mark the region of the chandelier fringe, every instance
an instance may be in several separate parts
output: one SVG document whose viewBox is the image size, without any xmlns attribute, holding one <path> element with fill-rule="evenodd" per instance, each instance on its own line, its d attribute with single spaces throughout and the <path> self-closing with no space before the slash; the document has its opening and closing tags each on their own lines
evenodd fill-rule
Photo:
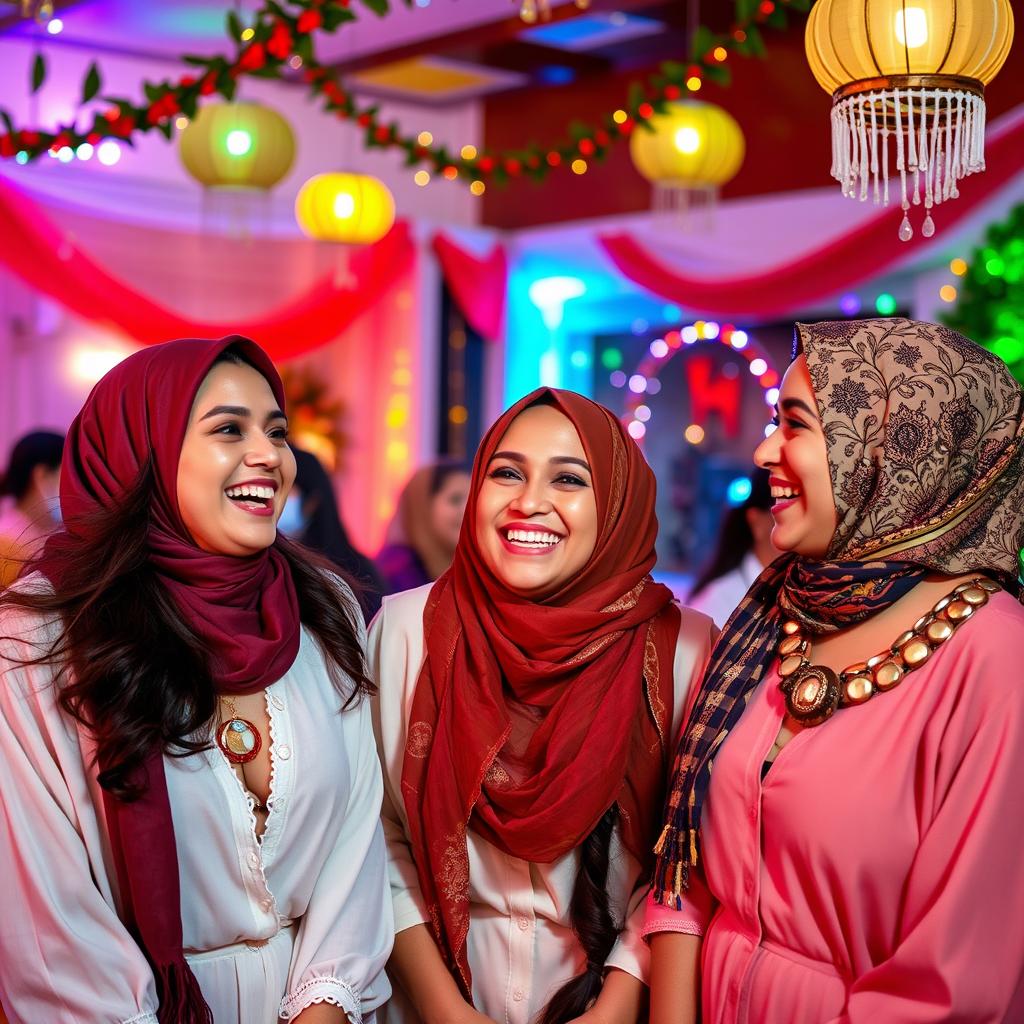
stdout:
<svg viewBox="0 0 1024 1024">
<path fill-rule="evenodd" d="M 835 101 L 832 111 L 832 173 L 846 196 L 866 201 L 870 193 L 875 204 L 888 205 L 890 176 L 893 171 L 900 176 L 900 205 L 905 214 L 898 234 L 905 242 L 914 235 L 909 216 L 910 205 L 922 205 L 926 208 L 920 231 L 926 238 L 934 234 L 933 207 L 958 195 L 958 180 L 984 169 L 985 102 L 982 95 L 959 88 L 893 88 L 857 93 Z M 894 137 L 894 163 L 890 164 L 890 136 Z"/>
</svg>

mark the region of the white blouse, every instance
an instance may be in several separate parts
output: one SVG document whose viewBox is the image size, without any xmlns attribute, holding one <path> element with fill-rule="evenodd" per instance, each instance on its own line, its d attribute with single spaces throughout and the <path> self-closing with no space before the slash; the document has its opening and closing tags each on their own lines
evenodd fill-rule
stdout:
<svg viewBox="0 0 1024 1024">
<path fill-rule="evenodd" d="M 303 630 L 298 658 L 286 674 L 265 691 L 271 727 L 272 793 L 265 834 L 258 840 L 251 800 L 218 747 L 183 758 L 164 758 L 179 864 L 184 948 L 217 1024 L 276 1024 L 278 1016 L 291 1021 L 312 1003 L 326 1002 L 343 1008 L 353 1024 L 368 1020 L 391 993 L 383 968 L 392 946 L 393 926 L 379 813 L 382 785 L 367 699 L 343 712 L 316 642 Z M 9 659 L 38 656 L 57 629 L 20 610 L 5 609 L 0 624 L 0 872 L 4 882 L 4 911 L 0 926 L 0 1002 L 14 1024 L 156 1024 L 157 998 L 151 968 L 117 916 L 118 893 L 89 735 L 57 708 L 52 668 L 15 666 Z"/>
<path fill-rule="evenodd" d="M 473 999 L 476 1009 L 500 1024 L 529 1024 L 561 986 L 584 969 L 586 957 L 570 925 L 569 905 L 577 874 L 580 853 L 573 851 L 551 864 L 537 864 L 510 856 L 469 829 L 467 833 L 470 870 L 470 920 L 468 958 L 473 980 Z M 396 932 L 429 921 L 409 843 L 406 812 L 401 793 L 401 778 L 411 704 L 424 655 L 423 613 L 430 585 L 385 598 L 382 608 L 370 627 L 368 646 L 370 673 L 380 688 L 374 702 L 374 722 L 385 772 L 384 822 Z M 613 835 L 608 887 L 615 917 L 626 924 L 606 963 L 647 982 L 649 954 L 641 935 L 647 881 L 641 866 Z M 672 734 L 678 733 L 689 685 L 699 678 L 714 639 L 714 624 L 703 615 L 684 608 L 674 662 L 676 684 Z M 418 1014 L 398 989 L 382 1014 L 389 1024 L 412 1024 Z"/>
</svg>

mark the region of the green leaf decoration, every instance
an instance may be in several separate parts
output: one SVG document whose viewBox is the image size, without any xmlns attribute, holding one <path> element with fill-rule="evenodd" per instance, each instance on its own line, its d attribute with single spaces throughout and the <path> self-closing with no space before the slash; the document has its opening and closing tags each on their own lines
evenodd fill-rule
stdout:
<svg viewBox="0 0 1024 1024">
<path fill-rule="evenodd" d="M 45 58 L 42 53 L 37 53 L 33 62 L 31 79 L 32 85 L 31 90 L 33 94 L 39 91 L 45 80 L 47 73 L 47 67 Z"/>
<path fill-rule="evenodd" d="M 99 70 L 95 60 L 90 66 L 88 73 L 83 84 L 82 99 L 82 104 L 87 103 L 97 95 L 101 87 L 101 79 Z"/>
<path fill-rule="evenodd" d="M 241 42 L 244 27 L 241 22 L 237 14 L 234 10 L 229 10 L 226 17 L 228 31 L 230 36 L 237 42 Z"/>
</svg>

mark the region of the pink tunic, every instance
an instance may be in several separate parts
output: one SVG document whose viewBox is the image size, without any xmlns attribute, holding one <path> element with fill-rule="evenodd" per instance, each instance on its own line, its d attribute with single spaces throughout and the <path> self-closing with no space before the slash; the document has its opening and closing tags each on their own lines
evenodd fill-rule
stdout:
<svg viewBox="0 0 1024 1024">
<path fill-rule="evenodd" d="M 761 767 L 783 723 L 784 705 L 774 669 L 752 697 L 749 708 L 718 754 L 704 816 L 702 865 L 715 905 L 703 942 L 703 1024 L 922 1024 L 926 1022 L 1023 1022 L 1024 1006 L 1024 608 L 1001 592 L 900 686 L 795 737 L 785 746 L 762 784 Z M 708 903 L 698 878 L 681 913 L 649 904 L 645 931 L 703 931 Z"/>
</svg>

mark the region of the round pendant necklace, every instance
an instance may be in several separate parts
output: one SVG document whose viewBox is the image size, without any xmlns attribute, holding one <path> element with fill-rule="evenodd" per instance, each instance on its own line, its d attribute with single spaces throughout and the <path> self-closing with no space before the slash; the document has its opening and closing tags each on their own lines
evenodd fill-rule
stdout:
<svg viewBox="0 0 1024 1024">
<path fill-rule="evenodd" d="M 218 746 L 232 765 L 247 764 L 257 756 L 262 746 L 262 740 L 258 729 L 253 723 L 237 714 L 234 701 L 227 697 L 221 697 L 227 709 L 228 716 L 217 729 L 215 738 Z"/>
<path fill-rule="evenodd" d="M 811 663 L 811 641 L 798 620 L 786 620 L 782 626 L 782 636 L 778 645 L 780 688 L 785 696 L 787 712 L 804 727 L 820 725 L 838 709 L 865 703 L 877 693 L 893 689 L 910 672 L 924 664 L 945 641 L 1001 588 L 989 579 L 976 578 L 960 585 L 942 599 L 909 630 L 900 635 L 888 649 L 863 662 L 851 665 L 838 674 L 828 667 Z"/>
</svg>

